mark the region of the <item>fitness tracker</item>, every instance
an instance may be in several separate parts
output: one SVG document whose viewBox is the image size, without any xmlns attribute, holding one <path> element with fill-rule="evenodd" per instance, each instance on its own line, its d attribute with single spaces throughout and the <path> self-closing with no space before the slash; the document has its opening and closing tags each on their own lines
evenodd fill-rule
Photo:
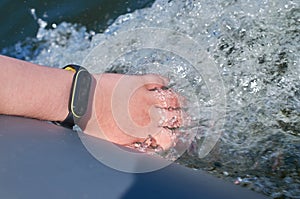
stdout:
<svg viewBox="0 0 300 199">
<path fill-rule="evenodd" d="M 83 67 L 77 65 L 73 65 L 71 64 L 66 66 L 62 69 L 74 72 L 73 80 L 71 90 L 68 109 L 69 109 L 69 113 L 65 120 L 61 122 L 58 122 L 58 124 L 64 127 L 71 128 L 74 126 L 76 121 L 77 121 L 86 113 L 88 105 L 90 91 L 92 78 L 90 73 Z"/>
</svg>

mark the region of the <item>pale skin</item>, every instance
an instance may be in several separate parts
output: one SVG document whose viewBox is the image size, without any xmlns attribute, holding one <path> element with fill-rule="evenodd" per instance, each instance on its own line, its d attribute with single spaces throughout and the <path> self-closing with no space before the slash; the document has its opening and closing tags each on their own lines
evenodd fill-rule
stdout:
<svg viewBox="0 0 300 199">
<path fill-rule="evenodd" d="M 155 132 L 148 132 L 162 148 L 167 149 L 173 145 L 171 128 L 178 128 L 181 124 L 181 119 L 180 102 L 178 95 L 170 90 L 165 90 L 164 87 L 168 85 L 168 80 L 158 75 L 147 75 L 141 76 L 103 73 L 105 74 L 93 74 L 92 86 L 87 114 L 79 121 L 79 125 L 86 134 L 122 145 L 129 145 L 136 142 L 143 142 L 146 138 L 144 134 L 139 135 L 128 131 L 119 125 L 118 118 L 125 118 L 124 113 L 119 117 L 117 113 L 122 112 L 121 108 L 113 111 L 112 104 L 115 96 L 115 92 L 122 92 L 122 95 L 132 91 L 129 89 L 136 85 L 134 92 L 130 93 L 127 104 L 129 113 L 126 119 L 130 118 L 134 124 L 140 127 L 145 127 L 151 123 L 156 122 L 154 127 L 149 130 L 155 129 Z M 69 113 L 68 107 L 70 92 L 74 73 L 69 71 L 37 65 L 35 64 L 0 55 L 0 65 L 1 69 L 0 78 L 0 114 L 13 115 L 51 121 L 63 121 Z M 162 114 L 164 120 L 157 122 L 151 112 Z M 119 85 L 123 85 L 120 89 L 116 89 Z"/>
</svg>

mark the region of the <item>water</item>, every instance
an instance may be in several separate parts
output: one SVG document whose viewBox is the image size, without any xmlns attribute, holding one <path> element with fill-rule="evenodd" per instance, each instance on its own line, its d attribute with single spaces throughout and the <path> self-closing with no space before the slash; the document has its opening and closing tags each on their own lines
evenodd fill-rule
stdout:
<svg viewBox="0 0 300 199">
<path fill-rule="evenodd" d="M 168 1 L 158 0 L 150 8 L 146 8 L 121 16 L 101 34 L 88 30 L 82 26 L 64 22 L 56 24 L 53 28 L 47 29 L 40 27 L 36 37 L 21 41 L 12 47 L 3 49 L 3 53 L 38 63 L 57 67 L 72 63 L 80 64 L 84 58 L 95 46 L 104 42 L 124 31 L 142 27 L 154 27 L 171 29 L 191 37 L 205 50 L 217 66 L 223 81 L 226 95 L 226 116 L 223 118 L 213 118 L 217 124 L 220 119 L 226 120 L 221 130 L 221 136 L 217 144 L 207 157 L 199 158 L 199 148 L 202 142 L 201 136 L 196 138 L 190 149 L 177 162 L 189 167 L 202 169 L 236 184 L 247 187 L 275 198 L 299 198 L 300 194 L 300 57 L 300 0 L 294 0 L 253 1 L 217 0 L 212 2 L 187 0 L 183 1 Z M 123 66 L 123 71 L 128 71 L 134 58 L 129 56 L 116 62 L 115 66 Z M 181 61 L 175 56 L 175 62 L 163 59 L 159 63 L 174 66 Z M 210 106 L 205 103 L 210 101 L 209 95 L 203 95 L 203 107 Z M 209 88 L 204 86 L 198 93 L 206 93 Z M 144 58 L 135 64 L 143 63 L 146 67 Z M 200 122 L 200 127 L 205 129 L 205 125 Z M 117 70 L 115 67 L 106 70 Z M 164 57 L 173 57 L 168 54 Z M 52 27 L 50 22 L 47 27 Z"/>
<path fill-rule="evenodd" d="M 88 28 L 86 29 L 97 31 L 97 32 L 105 30 L 107 26 L 111 24 L 119 15 L 127 13 L 143 7 L 150 6 L 155 0 L 129 0 L 125 1 L 121 0 L 86 0 L 82 1 L 60 0 L 46 0 L 42 1 L 34 0 L 26 0 L 22 1 L 18 0 L 1 0 L 0 5 L 0 19 L 1 25 L 0 38 L 0 47 L 1 49 L 20 41 L 24 41 L 28 37 L 35 37 L 39 25 L 32 20 L 32 16 L 30 14 L 30 9 L 35 8 L 38 16 L 43 19 L 47 20 L 50 28 L 52 23 L 56 24 L 65 21 L 72 23 L 81 24 Z"/>
</svg>

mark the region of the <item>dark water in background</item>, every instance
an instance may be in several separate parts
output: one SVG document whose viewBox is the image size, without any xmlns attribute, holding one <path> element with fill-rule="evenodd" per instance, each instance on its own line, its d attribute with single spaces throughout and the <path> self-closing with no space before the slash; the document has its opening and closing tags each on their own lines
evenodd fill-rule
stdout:
<svg viewBox="0 0 300 199">
<path fill-rule="evenodd" d="M 41 18 L 48 22 L 48 24 L 59 23 L 63 21 L 80 24 L 85 26 L 89 29 L 98 32 L 102 31 L 120 15 L 142 8 L 150 6 L 155 0 L 130 0 L 126 1 L 122 0 L 81 0 L 77 1 L 71 0 L 46 0 L 42 1 L 36 0 L 26 0 L 22 1 L 18 0 L 0 0 L 0 22 L 1 26 L 0 35 L 0 49 L 13 45 L 19 41 L 23 41 L 28 37 L 35 37 L 37 31 L 39 26 L 34 19 L 30 11 L 32 8 L 36 10 L 37 17 Z"/>
</svg>

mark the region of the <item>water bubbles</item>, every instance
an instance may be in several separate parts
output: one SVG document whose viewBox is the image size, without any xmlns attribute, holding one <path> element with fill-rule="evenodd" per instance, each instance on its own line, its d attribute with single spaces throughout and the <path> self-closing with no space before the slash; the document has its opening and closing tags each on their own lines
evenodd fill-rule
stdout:
<svg viewBox="0 0 300 199">
<path fill-rule="evenodd" d="M 47 26 L 47 22 L 39 18 L 37 22 L 38 22 L 40 28 L 45 28 Z"/>
<path fill-rule="evenodd" d="M 36 11 L 34 8 L 31 8 L 30 11 L 31 14 L 35 20 L 37 20 Z"/>
</svg>

